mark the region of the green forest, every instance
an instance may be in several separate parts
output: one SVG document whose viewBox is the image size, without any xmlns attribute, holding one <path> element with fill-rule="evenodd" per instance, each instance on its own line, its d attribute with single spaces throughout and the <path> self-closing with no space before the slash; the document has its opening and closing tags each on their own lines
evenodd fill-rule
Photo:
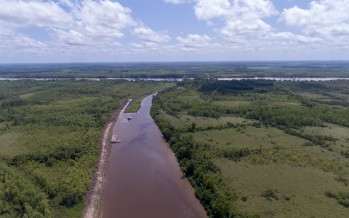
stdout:
<svg viewBox="0 0 349 218">
<path fill-rule="evenodd" d="M 348 189 L 349 173 L 349 112 L 348 108 L 349 96 L 349 83 L 345 81 L 315 82 L 234 81 L 230 82 L 211 79 L 197 79 L 180 82 L 177 86 L 158 94 L 154 99 L 152 115 L 175 153 L 183 171 L 193 186 L 197 197 L 205 208 L 210 217 L 345 217 L 349 216 L 349 193 Z"/>
<path fill-rule="evenodd" d="M 149 82 L 103 81 L 98 82 L 84 81 L 0 81 L 0 217 L 81 217 L 84 206 L 84 199 L 91 183 L 92 175 L 96 167 L 99 153 L 99 138 L 106 122 L 113 112 L 128 98 L 139 98 L 162 88 L 164 84 Z"/>
<path fill-rule="evenodd" d="M 84 202 L 98 158 L 100 135 L 109 117 L 128 98 L 136 99 L 127 111 L 136 112 L 142 97 L 155 91 L 162 90 L 153 100 L 152 115 L 175 154 L 182 170 L 194 188 L 196 195 L 210 217 L 288 217 L 292 216 L 307 217 L 349 217 L 349 83 L 345 81 L 307 82 L 284 82 L 256 80 L 220 81 L 197 75 L 196 80 L 186 79 L 167 89 L 165 83 L 147 82 L 69 80 L 61 81 L 36 81 L 32 80 L 0 81 L 0 217 L 80 217 L 84 206 Z"/>
<path fill-rule="evenodd" d="M 8 64 L 0 65 L 0 77 L 21 78 L 85 78 L 89 77 L 100 78 L 116 77 L 127 78 L 193 78 L 200 77 L 204 78 L 209 77 L 299 77 L 348 77 L 349 73 L 349 63 L 345 61 L 273 61 L 268 62 L 248 61 L 246 62 L 181 62 L 127 63 L 87 63 L 45 64 Z"/>
</svg>

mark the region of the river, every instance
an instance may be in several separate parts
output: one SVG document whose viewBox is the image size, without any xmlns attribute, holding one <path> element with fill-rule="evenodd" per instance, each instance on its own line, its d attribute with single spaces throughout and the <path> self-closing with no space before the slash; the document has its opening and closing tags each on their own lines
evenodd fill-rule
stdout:
<svg viewBox="0 0 349 218">
<path fill-rule="evenodd" d="M 136 114 L 131 114 L 132 120 L 127 120 L 128 114 L 121 114 L 112 132 L 118 135 L 121 142 L 112 145 L 108 166 L 108 175 L 106 191 L 103 202 L 103 217 L 110 218 L 114 217 L 127 218 L 186 218 L 207 217 L 206 213 L 202 206 L 196 198 L 193 189 L 187 179 L 184 178 L 174 154 L 167 143 L 165 142 L 159 129 L 150 115 L 153 95 L 147 97 L 142 101 L 141 108 Z"/>
<path fill-rule="evenodd" d="M 0 81 L 15 81 L 24 80 L 47 81 L 62 81 L 73 80 L 78 81 L 82 80 L 93 81 L 118 80 L 124 80 L 132 82 L 135 81 L 146 81 L 167 82 L 178 82 L 183 81 L 183 78 L 96 78 L 92 77 L 80 78 L 53 78 L 47 77 L 49 78 L 15 78 L 7 77 L 9 78 L 0 77 Z M 220 81 L 245 80 L 260 80 L 283 81 L 314 81 L 319 82 L 324 81 L 322 82 L 331 81 L 344 80 L 348 81 L 349 78 L 345 77 L 220 77 L 218 78 L 214 78 Z M 192 80 L 195 78 L 186 78 Z"/>
</svg>

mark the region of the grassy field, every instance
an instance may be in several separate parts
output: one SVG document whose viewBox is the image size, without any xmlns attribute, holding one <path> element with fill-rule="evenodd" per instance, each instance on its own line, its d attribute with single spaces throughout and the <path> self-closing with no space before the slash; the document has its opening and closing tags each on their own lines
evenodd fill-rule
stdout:
<svg viewBox="0 0 349 218">
<path fill-rule="evenodd" d="M 137 112 L 140 108 L 141 107 L 141 103 L 142 99 L 135 99 L 131 101 L 130 105 L 126 108 L 125 112 L 128 113 L 137 113 Z"/>
<path fill-rule="evenodd" d="M 126 100 L 130 98 L 138 98 L 161 89 L 166 85 L 162 83 L 146 82 L 104 81 L 99 82 L 79 81 L 46 81 L 42 82 L 36 81 L 0 81 L 0 217 L 80 217 L 84 206 L 84 199 L 91 181 L 91 177 L 97 163 L 99 147 L 99 137 L 106 122 L 113 112 Z"/>
<path fill-rule="evenodd" d="M 306 141 L 306 140 L 293 136 L 287 134 L 280 130 L 276 128 L 259 128 L 252 126 L 247 125 L 243 125 L 239 128 L 229 129 L 224 129 L 220 130 L 218 129 L 199 132 L 195 132 L 193 135 L 194 140 L 200 143 L 204 143 L 208 141 L 218 147 L 227 148 L 232 147 L 237 148 L 268 149 L 272 149 L 277 146 L 281 145 L 285 148 L 293 148 L 296 146 L 302 146 Z"/>
<path fill-rule="evenodd" d="M 346 192 L 348 188 L 342 185 L 335 180 L 336 176 L 310 167 L 293 167 L 286 164 L 276 164 L 258 165 L 247 162 L 236 162 L 224 159 L 219 159 L 214 162 L 221 169 L 224 181 L 239 194 L 239 199 L 234 204 L 236 210 L 248 214 L 257 214 L 261 217 L 348 217 L 348 209 L 338 204 L 331 199 L 325 196 L 324 191 L 329 190 L 336 192 Z M 270 189 L 270 193 L 267 197 L 265 195 Z"/>
<path fill-rule="evenodd" d="M 27 148 L 19 141 L 23 140 L 22 138 L 23 134 L 14 130 L 14 131 L 3 133 L 5 134 L 0 135 L 0 149 L 2 154 L 9 156 L 13 156 L 17 154 L 20 154 L 25 153 L 28 151 Z"/>
<path fill-rule="evenodd" d="M 199 81 L 190 82 L 186 81 L 171 90 L 159 94 L 154 100 L 153 116 L 176 154 L 182 168 L 193 185 L 199 198 L 211 217 L 229 217 L 233 216 L 250 217 L 349 217 L 349 126 L 346 121 L 348 113 L 349 83 L 344 81 L 330 82 L 279 82 L 252 84 L 243 81 L 239 84 Z M 217 201 L 223 206 L 217 207 Z"/>
</svg>

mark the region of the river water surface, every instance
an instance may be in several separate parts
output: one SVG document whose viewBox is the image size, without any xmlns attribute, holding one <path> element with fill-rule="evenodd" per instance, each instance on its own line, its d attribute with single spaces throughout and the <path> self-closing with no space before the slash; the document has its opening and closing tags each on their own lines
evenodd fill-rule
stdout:
<svg viewBox="0 0 349 218">
<path fill-rule="evenodd" d="M 205 211 L 199 202 L 195 197 L 193 190 L 189 182 L 184 178 L 174 154 L 164 140 L 160 131 L 150 115 L 150 110 L 152 103 L 152 96 L 148 96 L 142 102 L 141 108 L 137 114 L 131 114 L 133 120 L 127 121 L 128 114 L 121 114 L 113 130 L 118 136 L 122 143 L 113 144 L 109 160 L 108 178 L 106 192 L 104 199 L 103 210 L 103 217 L 138 218 L 182 218 L 207 217 Z"/>
<path fill-rule="evenodd" d="M 183 78 L 97 78 L 93 77 L 77 78 L 53 78 L 55 77 L 47 78 L 15 78 L 7 77 L 9 78 L 1 77 L 0 76 L 0 81 L 13 81 L 24 80 L 47 81 L 59 81 L 76 80 L 76 81 L 83 80 L 94 81 L 117 80 L 123 80 L 132 82 L 133 81 L 143 81 L 172 82 L 178 82 L 183 81 Z M 312 81 L 319 82 L 324 81 L 324 82 L 328 81 L 332 81 L 343 80 L 348 81 L 349 79 L 349 78 L 345 77 L 220 77 L 215 79 L 222 81 L 243 80 L 261 80 L 284 81 Z M 195 78 L 186 78 L 192 80 Z"/>
</svg>

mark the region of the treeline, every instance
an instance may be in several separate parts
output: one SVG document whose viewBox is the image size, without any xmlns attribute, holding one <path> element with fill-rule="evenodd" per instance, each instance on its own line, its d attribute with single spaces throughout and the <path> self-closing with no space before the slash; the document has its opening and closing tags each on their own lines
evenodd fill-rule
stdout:
<svg viewBox="0 0 349 218">
<path fill-rule="evenodd" d="M 297 98 L 301 98 L 309 103 L 309 99 L 304 98 L 299 95 L 305 92 L 313 94 L 319 97 L 311 98 L 312 105 L 318 104 L 327 105 L 334 107 L 340 108 L 349 106 L 348 98 L 347 97 L 349 85 L 348 83 L 343 81 L 339 81 L 313 82 L 308 81 L 306 82 L 295 82 L 297 83 L 289 82 L 284 84 L 294 93 L 299 93 Z"/>
<path fill-rule="evenodd" d="M 346 117 L 347 112 L 343 110 L 334 116 L 329 111 L 327 116 L 326 113 L 320 114 L 321 109 L 313 108 L 298 108 L 276 107 L 272 107 L 259 103 L 255 103 L 248 105 L 235 107 L 223 106 L 214 104 L 209 101 L 203 101 L 193 100 L 191 103 L 174 98 L 169 98 L 163 99 L 159 98 L 158 103 L 165 112 L 173 116 L 178 116 L 178 114 L 186 114 L 197 117 L 205 117 L 218 118 L 232 115 L 260 121 L 267 125 L 283 128 L 287 127 L 296 128 L 304 126 L 322 126 L 324 121 L 330 121 L 334 123 L 346 124 L 348 121 L 339 117 Z M 174 91 L 175 95 L 180 95 L 180 91 Z"/>
<path fill-rule="evenodd" d="M 3 77 L 25 77 L 23 78 L 37 77 L 41 78 L 48 77 L 54 78 L 61 77 L 101 77 L 132 77 L 147 76 L 178 75 L 186 77 L 200 77 L 203 75 L 211 77 L 302 77 L 349 77 L 349 67 L 347 62 L 256 62 L 199 62 L 197 63 L 107 63 L 66 64 L 43 64 L 37 65 L 33 64 L 9 65 L 4 65 L 0 66 L 0 75 Z"/>
<path fill-rule="evenodd" d="M 323 125 L 323 121 L 319 118 L 315 111 L 307 108 L 298 108 L 276 107 L 272 107 L 265 105 L 255 104 L 251 104 L 253 105 L 239 107 L 231 114 L 233 114 L 250 119 L 258 120 L 268 125 L 281 128 L 286 128 L 284 127 L 292 128 L 296 128 L 304 126 L 319 126 Z"/>
<path fill-rule="evenodd" d="M 318 145 L 324 148 L 326 148 L 331 149 L 329 148 L 331 144 L 332 143 L 337 141 L 337 139 L 331 136 L 317 135 L 312 135 L 306 134 L 298 130 L 288 128 L 284 131 L 288 134 L 300 137 L 301 138 L 303 138 L 309 141 L 304 144 L 304 146 L 311 146 Z"/>
<path fill-rule="evenodd" d="M 191 137 L 185 136 L 183 135 L 170 124 L 167 120 L 162 117 L 160 112 L 159 97 L 155 97 L 154 100 L 151 114 L 164 135 L 164 138 L 168 141 L 178 160 L 182 170 L 195 189 L 195 194 L 202 204 L 210 217 L 220 218 L 227 217 L 233 217 L 236 215 L 231 208 L 231 203 L 237 197 L 230 194 L 223 182 L 219 174 L 219 170 L 212 162 L 210 158 L 211 154 L 211 146 L 208 144 L 202 144 L 194 143 Z"/>
<path fill-rule="evenodd" d="M 247 105 L 236 106 L 220 105 L 215 104 L 212 99 L 216 98 L 214 95 L 204 92 L 200 98 L 196 97 L 191 100 L 176 98 L 176 96 L 185 95 L 188 90 L 201 90 L 207 82 L 204 80 L 195 80 L 193 81 L 185 81 L 179 84 L 185 89 L 178 89 L 166 94 L 169 97 L 165 99 L 159 99 L 158 103 L 165 112 L 175 117 L 181 114 L 186 114 L 197 117 L 205 117 L 218 118 L 231 115 L 260 121 L 266 125 L 276 127 L 281 129 L 290 128 L 298 128 L 306 126 L 322 126 L 326 123 L 331 123 L 349 127 L 349 111 L 345 108 L 336 108 L 321 104 L 296 94 L 290 91 L 280 88 L 282 84 L 279 84 L 274 88 L 282 95 L 299 102 L 303 107 L 289 107 L 270 104 L 267 99 L 262 99 L 264 94 L 256 93 L 252 93 L 252 96 L 256 94 L 261 96 L 256 96 L 256 100 Z M 242 81 L 222 81 L 225 82 L 234 84 Z M 238 92 L 233 95 L 249 95 L 249 93 L 240 93 Z"/>
<path fill-rule="evenodd" d="M 274 82 L 273 81 L 261 80 L 248 80 L 234 81 L 236 80 L 230 81 L 221 81 L 215 80 L 213 81 L 209 81 L 205 83 L 204 82 L 199 90 L 199 91 L 204 92 L 211 92 L 216 91 L 222 94 L 230 94 L 235 93 L 252 91 L 261 92 L 265 92 L 270 91 L 273 86 Z"/>
</svg>

